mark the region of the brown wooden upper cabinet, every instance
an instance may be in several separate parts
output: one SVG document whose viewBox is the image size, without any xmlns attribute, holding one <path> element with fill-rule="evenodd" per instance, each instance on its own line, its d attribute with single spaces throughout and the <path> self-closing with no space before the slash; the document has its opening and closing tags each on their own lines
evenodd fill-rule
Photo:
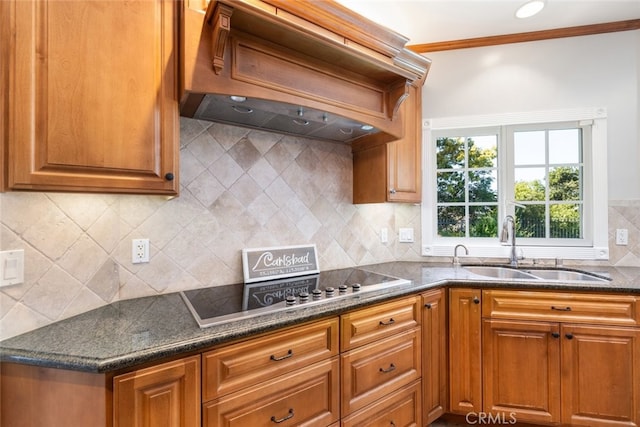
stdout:
<svg viewBox="0 0 640 427">
<path fill-rule="evenodd" d="M 2 36 L 0 43 L 0 91 L 3 99 L 0 126 L 0 134 L 6 142 L 7 189 L 42 190 L 116 192 L 176 195 L 178 191 L 179 122 L 177 109 L 178 23 L 179 2 L 169 0 L 83 1 L 10 0 L 1 2 Z"/>
<path fill-rule="evenodd" d="M 353 157 L 353 204 L 368 203 L 395 202 L 420 203 L 421 199 L 421 144 L 422 140 L 421 97 L 421 87 L 411 86 L 408 97 L 401 106 L 401 116 L 399 120 L 403 120 L 405 133 L 403 138 L 390 142 L 385 142 L 378 144 L 373 143 L 369 140 L 357 141 L 352 145 Z"/>
</svg>

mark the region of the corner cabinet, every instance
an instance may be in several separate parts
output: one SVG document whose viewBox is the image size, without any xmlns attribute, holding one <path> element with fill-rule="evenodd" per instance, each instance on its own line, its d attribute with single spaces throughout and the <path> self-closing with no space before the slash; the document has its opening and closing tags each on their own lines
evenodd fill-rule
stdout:
<svg viewBox="0 0 640 427">
<path fill-rule="evenodd" d="M 421 87 L 409 86 L 409 96 L 402 103 L 400 119 L 404 121 L 404 138 L 390 142 L 376 143 L 371 140 L 364 140 L 360 143 L 356 142 L 352 143 L 353 161 L 353 204 L 369 203 L 396 202 L 417 203 L 421 202 L 421 181 L 422 107 L 422 92 Z"/>
<path fill-rule="evenodd" d="M 116 192 L 176 195 L 178 191 L 179 126 L 177 93 L 178 39 L 178 19 L 180 3 L 170 0 L 94 1 L 13 0 L 2 2 L 2 25 L 9 36 L 0 41 L 2 89 L 9 101 L 3 101 L 0 133 L 6 145 L 7 188 L 15 190 L 40 190 Z"/>
</svg>

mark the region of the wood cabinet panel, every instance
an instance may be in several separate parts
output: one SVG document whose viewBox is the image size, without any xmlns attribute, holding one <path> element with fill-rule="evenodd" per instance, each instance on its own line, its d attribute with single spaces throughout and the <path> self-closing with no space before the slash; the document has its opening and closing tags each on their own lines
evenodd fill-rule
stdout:
<svg viewBox="0 0 640 427">
<path fill-rule="evenodd" d="M 358 348 L 345 353 L 341 357 L 342 379 L 342 412 L 343 416 L 360 409 L 382 397 L 399 387 L 420 379 L 421 373 L 420 347 L 421 341 L 419 327 L 408 331 L 401 332 L 370 345 Z"/>
<path fill-rule="evenodd" d="M 465 414 L 472 412 L 478 412 L 482 410 L 482 386 L 481 321 L 481 291 L 478 289 L 450 288 L 449 299 L 449 407 L 451 412 Z"/>
<path fill-rule="evenodd" d="M 339 420 L 340 415 L 338 390 L 339 384 L 339 359 L 337 356 L 262 383 L 257 386 L 247 388 L 211 401 L 203 405 L 203 427 L 255 427 L 279 425 L 285 426 L 302 425 L 328 425 Z"/>
<path fill-rule="evenodd" d="M 514 419 L 535 423 L 556 423 L 560 421 L 560 350 L 559 327 L 558 323 L 532 322 L 505 320 L 483 320 L 483 357 L 484 411 L 503 415 L 509 419 Z"/>
<path fill-rule="evenodd" d="M 640 315 L 638 307 L 638 297 L 630 295 L 621 295 L 530 291 L 500 290 L 484 290 L 483 295 L 483 316 L 493 318 L 569 322 L 591 323 L 630 326 L 637 326 L 640 322 Z"/>
<path fill-rule="evenodd" d="M 15 41 L 9 49 L 9 102 L 7 126 L 8 160 L 8 186 L 13 189 L 150 193 L 176 195 L 178 190 L 179 125 L 177 105 L 177 77 L 178 3 L 168 0 L 138 0 L 126 2 L 96 1 L 89 2 L 31 0 L 13 2 L 15 13 L 9 16 L 15 31 Z"/>
<path fill-rule="evenodd" d="M 110 384 L 111 378 L 107 375 L 72 371 L 12 363 L 2 362 L 0 366 L 0 426 L 51 427 L 85 426 L 100 427 L 110 427 L 112 414 L 112 396 Z"/>
<path fill-rule="evenodd" d="M 342 423 L 342 427 L 387 427 L 392 426 L 399 427 L 422 426 L 421 419 L 421 409 L 420 400 L 421 382 L 418 381 L 403 387 L 389 394 L 382 399 L 370 405 L 364 409 L 346 417 Z"/>
<path fill-rule="evenodd" d="M 402 120 L 404 132 L 404 136 L 400 139 L 389 142 L 378 142 L 366 139 L 352 143 L 353 159 L 353 204 L 368 203 L 395 202 L 417 203 L 421 202 L 422 162 L 421 152 L 422 140 L 422 92 L 421 87 L 410 86 L 409 94 L 401 106 L 401 113 L 396 120 Z"/>
<path fill-rule="evenodd" d="M 423 308 L 422 319 L 422 371 L 423 393 L 423 408 L 425 416 L 424 423 L 428 425 L 446 412 L 447 408 L 448 371 L 447 354 L 446 302 L 444 289 L 439 289 L 422 294 L 422 304 Z"/>
<path fill-rule="evenodd" d="M 271 334 L 211 351 L 203 355 L 203 400 L 207 401 L 224 394 L 236 391 L 242 388 L 258 384 L 276 376 L 284 374 L 338 354 L 338 318 L 327 320 Z"/>
<path fill-rule="evenodd" d="M 595 427 L 636 426 L 640 424 L 640 330 L 633 328 L 566 324 L 561 326 L 562 352 L 562 422 L 574 425 Z"/>
<path fill-rule="evenodd" d="M 114 427 L 190 427 L 200 425 L 200 356 L 198 355 L 121 375 L 114 378 Z"/>
<path fill-rule="evenodd" d="M 421 312 L 419 304 L 420 300 L 416 296 L 401 299 L 348 313 L 341 316 L 341 351 L 346 351 L 353 348 L 374 342 L 402 331 L 411 329 L 421 324 Z"/>
</svg>

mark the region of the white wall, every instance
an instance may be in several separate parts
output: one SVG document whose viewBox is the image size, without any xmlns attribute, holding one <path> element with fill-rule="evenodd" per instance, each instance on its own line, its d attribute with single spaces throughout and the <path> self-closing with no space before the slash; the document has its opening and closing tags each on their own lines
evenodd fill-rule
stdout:
<svg viewBox="0 0 640 427">
<path fill-rule="evenodd" d="M 638 104 L 640 73 L 640 30 L 615 33 L 430 53 L 425 55 L 433 61 L 423 92 L 423 118 L 434 118 L 588 107 L 605 107 L 608 114 L 608 191 L 610 200 L 640 200 L 640 166 L 639 131 L 640 113 Z"/>
</svg>

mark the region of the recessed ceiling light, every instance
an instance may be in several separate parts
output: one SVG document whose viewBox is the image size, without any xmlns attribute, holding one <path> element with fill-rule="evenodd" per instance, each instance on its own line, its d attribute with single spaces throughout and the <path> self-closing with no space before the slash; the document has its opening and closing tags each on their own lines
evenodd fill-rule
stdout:
<svg viewBox="0 0 640 427">
<path fill-rule="evenodd" d="M 526 18 L 534 16 L 538 13 L 544 8 L 545 4 L 544 0 L 531 0 L 521 6 L 516 12 L 516 17 L 521 18 Z"/>
</svg>

